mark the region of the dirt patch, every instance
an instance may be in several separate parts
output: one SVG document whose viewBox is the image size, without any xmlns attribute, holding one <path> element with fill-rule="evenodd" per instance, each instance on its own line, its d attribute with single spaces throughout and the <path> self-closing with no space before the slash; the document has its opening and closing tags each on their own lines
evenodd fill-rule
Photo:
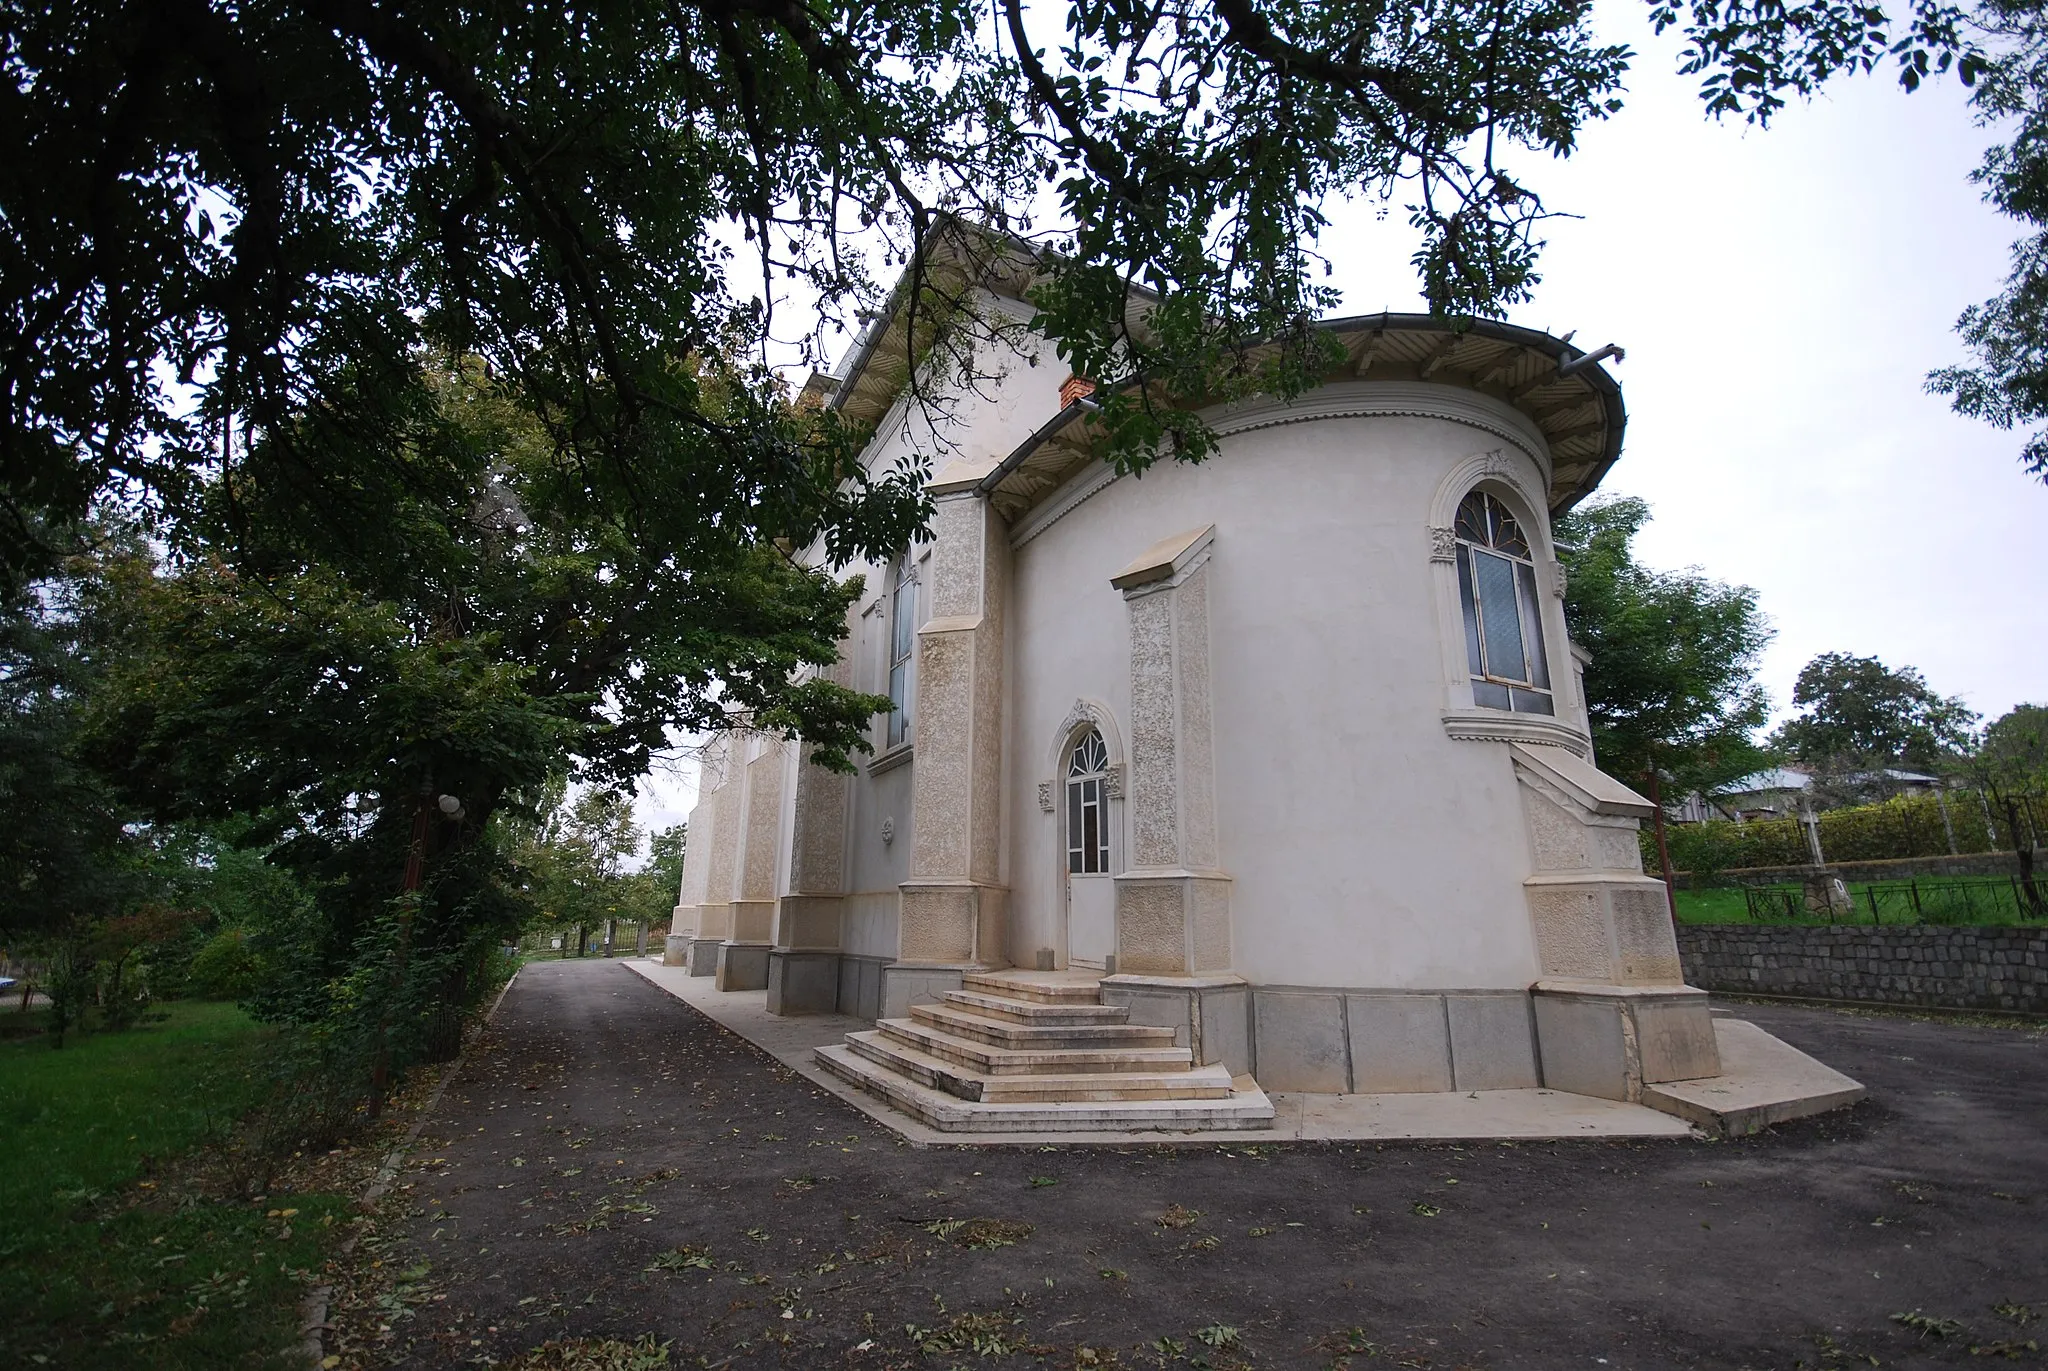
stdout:
<svg viewBox="0 0 2048 1371">
<path fill-rule="evenodd" d="M 345 1366 L 511 1364 L 539 1348 L 651 1342 L 678 1367 L 1050 1365 L 1055 1366 L 1757 1367 L 2038 1363 L 2038 1327 L 2007 1311 L 2048 1309 L 2048 1245 L 2041 1242 L 2048 1113 L 2040 1034 L 1779 1007 L 1745 1007 L 1754 1020 L 1873 1087 L 1864 1106 L 1751 1139 L 1423 1145 L 1245 1144 L 1221 1137 L 1213 1147 L 916 1149 L 617 964 L 568 962 L 529 966 L 502 1008 L 490 1039 L 446 1095 L 396 1191 L 374 1259 L 409 1279 L 345 1313 Z"/>
</svg>

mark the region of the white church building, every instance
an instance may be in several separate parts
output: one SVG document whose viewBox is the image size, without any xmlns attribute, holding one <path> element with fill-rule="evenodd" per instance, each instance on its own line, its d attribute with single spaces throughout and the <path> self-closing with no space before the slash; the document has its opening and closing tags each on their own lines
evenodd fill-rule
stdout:
<svg viewBox="0 0 2048 1371">
<path fill-rule="evenodd" d="M 1705 994 L 1684 985 L 1664 888 L 1642 872 L 1636 832 L 1650 802 L 1597 768 L 1550 522 L 1593 490 L 1620 453 L 1625 416 L 1617 383 L 1592 356 L 1548 334 L 1485 320 L 1457 329 L 1428 315 L 1380 314 L 1323 323 L 1343 361 L 1299 399 L 1234 404 L 1205 414 L 1220 442 L 1210 459 L 1120 475 L 1091 452 L 1093 404 L 1043 337 L 987 345 L 983 384 L 957 393 L 942 443 L 907 389 L 902 311 L 881 318 L 813 395 L 873 431 L 865 459 L 876 470 L 942 445 L 930 538 L 865 573 L 834 680 L 892 699 L 854 776 L 809 766 L 799 745 L 755 733 L 720 736 L 705 761 L 670 954 L 726 990 L 763 990 L 774 1013 L 845 1012 L 877 1023 L 820 1058 L 837 1075 L 947 1128 L 1064 1108 L 1084 1127 L 1255 1127 L 1272 1115 L 1262 1090 L 1347 1093 L 1549 1088 L 1615 1099 L 1721 1071 Z M 1017 287 L 990 274 L 976 288 L 981 308 L 1028 321 Z"/>
</svg>

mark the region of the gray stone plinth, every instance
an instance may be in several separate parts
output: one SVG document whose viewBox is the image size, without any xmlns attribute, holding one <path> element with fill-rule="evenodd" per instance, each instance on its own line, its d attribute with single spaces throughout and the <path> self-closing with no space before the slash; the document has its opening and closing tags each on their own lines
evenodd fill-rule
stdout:
<svg viewBox="0 0 2048 1371">
<path fill-rule="evenodd" d="M 667 935 L 664 939 L 662 964 L 666 966 L 686 966 L 689 958 L 689 949 L 692 939 L 688 934 L 681 935 Z"/>
<path fill-rule="evenodd" d="M 938 1002 L 944 992 L 962 989 L 962 976 L 971 971 L 986 971 L 999 969 L 995 966 L 975 963 L 951 964 L 892 963 L 882 968 L 880 1018 L 901 1018 L 907 1016 L 912 1005 Z"/>
<path fill-rule="evenodd" d="M 716 986 L 720 991 L 761 990 L 767 987 L 770 946 L 764 943 L 725 943 L 720 946 L 716 968 Z"/>
<path fill-rule="evenodd" d="M 1529 993 L 1515 989 L 1431 991 L 1249 986 L 1255 1074 L 1270 1089 L 1327 1093 L 1395 1093 L 1536 1088 L 1541 1082 Z"/>
<path fill-rule="evenodd" d="M 1333 992 L 1260 990 L 1254 995 L 1255 1073 L 1262 1085 L 1271 1090 L 1343 1093 L 1351 1090 L 1344 995 Z"/>
<path fill-rule="evenodd" d="M 801 951 L 775 949 L 770 952 L 767 965 L 766 1006 L 769 1013 L 786 1015 L 836 1012 L 838 1007 L 840 956 L 835 952 Z"/>
<path fill-rule="evenodd" d="M 1647 988 L 1540 981 L 1532 992 L 1543 1081 L 1545 1087 L 1616 1100 L 1640 1101 L 1645 1084 L 1701 1078 L 1718 1074 L 1721 1068 L 1705 992 L 1687 987 Z"/>
<path fill-rule="evenodd" d="M 1119 974 L 1106 977 L 1100 984 L 1101 1003 L 1128 1008 L 1128 1023 L 1174 1027 L 1176 1044 L 1191 1048 L 1196 1065 L 1222 1064 L 1235 1076 L 1252 1070 L 1249 1015 L 1250 987 L 1242 977 L 1173 977 Z"/>
<path fill-rule="evenodd" d="M 723 944 L 723 939 L 694 937 L 690 941 L 687 956 L 687 965 L 691 976 L 713 976 L 717 969 L 719 950 Z"/>
<path fill-rule="evenodd" d="M 882 989 L 888 958 L 841 954 L 838 969 L 838 987 L 837 1012 L 872 1021 L 882 1018 Z"/>
<path fill-rule="evenodd" d="M 1452 1050 L 1454 1088 L 1461 1091 L 1533 1088 L 1540 1084 L 1535 1027 L 1528 995 L 1521 992 L 1451 993 L 1444 996 Z"/>
<path fill-rule="evenodd" d="M 1431 1092 L 1452 1090 L 1454 1084 L 1449 1026 L 1442 996 L 1429 994 L 1346 995 L 1346 1022 L 1350 1039 L 1354 1086 L 1359 1093 Z"/>
</svg>

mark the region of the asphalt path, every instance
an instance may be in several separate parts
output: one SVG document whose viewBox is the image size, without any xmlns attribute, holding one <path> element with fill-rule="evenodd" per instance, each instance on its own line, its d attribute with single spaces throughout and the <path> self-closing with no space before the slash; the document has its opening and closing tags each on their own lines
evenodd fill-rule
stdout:
<svg viewBox="0 0 2048 1371">
<path fill-rule="evenodd" d="M 552 1338 L 658 1336 L 675 1366 L 1001 1366 L 1808 1367 L 2048 1364 L 2032 1343 L 2048 1343 L 2048 1095 L 2042 1030 L 1776 1005 L 1739 1005 L 1739 1013 L 1869 1085 L 1872 1097 L 1854 1109 L 1737 1141 L 1246 1145 L 1223 1136 L 1203 1148 L 915 1148 L 615 962 L 576 961 L 527 966 L 428 1124 L 403 1182 L 400 1242 L 382 1257 L 415 1273 L 384 1350 L 389 1364 L 431 1367 L 510 1359 Z"/>
</svg>

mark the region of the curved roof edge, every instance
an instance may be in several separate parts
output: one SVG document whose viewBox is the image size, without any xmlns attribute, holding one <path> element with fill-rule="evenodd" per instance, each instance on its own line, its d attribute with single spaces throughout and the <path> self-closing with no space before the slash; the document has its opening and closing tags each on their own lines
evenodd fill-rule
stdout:
<svg viewBox="0 0 2048 1371">
<path fill-rule="evenodd" d="M 1452 385 L 1494 398 L 1530 419 L 1549 448 L 1552 477 L 1547 502 L 1554 517 L 1589 496 L 1619 457 L 1626 420 L 1619 384 L 1589 354 L 1543 331 L 1490 320 L 1455 321 L 1426 314 L 1384 312 L 1319 322 L 1317 329 L 1336 338 L 1344 355 L 1322 384 L 1350 380 L 1394 380 Z M 1094 404 L 1083 400 L 1054 415 L 983 478 L 977 488 L 1013 522 L 1095 458 Z"/>
</svg>

